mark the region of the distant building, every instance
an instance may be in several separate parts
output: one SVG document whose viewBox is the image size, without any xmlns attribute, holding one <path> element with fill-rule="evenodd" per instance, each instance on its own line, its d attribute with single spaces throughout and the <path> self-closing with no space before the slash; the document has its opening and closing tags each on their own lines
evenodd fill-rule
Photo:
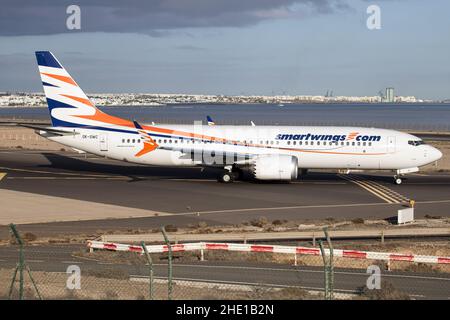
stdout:
<svg viewBox="0 0 450 320">
<path fill-rule="evenodd" d="M 391 103 L 395 102 L 394 95 L 394 88 L 390 87 L 388 88 L 386 88 L 385 101 L 387 103 Z"/>
</svg>

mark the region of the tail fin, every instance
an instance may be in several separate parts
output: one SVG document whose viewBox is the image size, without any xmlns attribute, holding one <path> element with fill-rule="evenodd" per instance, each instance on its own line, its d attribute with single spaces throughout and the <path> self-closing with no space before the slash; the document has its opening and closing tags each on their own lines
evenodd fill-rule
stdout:
<svg viewBox="0 0 450 320">
<path fill-rule="evenodd" d="M 209 115 L 207 115 L 207 124 L 210 126 L 215 125 L 215 123 Z"/>
<path fill-rule="evenodd" d="M 78 85 L 52 53 L 48 51 L 39 51 L 35 52 L 42 82 L 53 126 L 66 127 L 95 126 L 114 125 L 133 127 L 133 125 L 130 121 L 108 115 L 98 110 Z"/>
</svg>

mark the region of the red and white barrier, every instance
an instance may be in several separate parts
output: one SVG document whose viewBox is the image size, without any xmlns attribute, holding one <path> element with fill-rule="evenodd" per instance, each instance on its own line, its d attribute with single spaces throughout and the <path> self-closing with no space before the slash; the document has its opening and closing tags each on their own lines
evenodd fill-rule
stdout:
<svg viewBox="0 0 450 320">
<path fill-rule="evenodd" d="M 321 252 L 319 248 L 300 247 L 273 245 L 262 245 L 231 243 L 211 243 L 199 242 L 195 243 L 175 244 L 170 246 L 173 252 L 178 252 L 203 250 L 218 250 L 244 252 L 266 252 L 299 255 L 313 255 L 320 256 Z M 376 260 L 393 261 L 402 261 L 419 263 L 442 264 L 450 264 L 450 257 L 429 256 L 397 253 L 373 252 L 351 250 L 333 249 L 333 256 L 338 257 L 357 259 Z M 124 244 L 100 242 L 101 241 L 88 241 L 88 247 L 92 249 L 101 249 L 117 251 L 126 251 L 130 252 L 143 253 L 143 248 L 140 246 Z M 149 245 L 145 247 L 149 253 L 160 253 L 169 251 L 167 245 Z M 325 254 L 330 255 L 329 249 L 325 249 Z"/>
</svg>

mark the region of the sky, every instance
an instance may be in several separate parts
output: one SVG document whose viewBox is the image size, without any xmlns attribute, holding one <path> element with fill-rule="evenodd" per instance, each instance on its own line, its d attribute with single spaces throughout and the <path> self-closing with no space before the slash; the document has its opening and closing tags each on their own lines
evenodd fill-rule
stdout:
<svg viewBox="0 0 450 320">
<path fill-rule="evenodd" d="M 33 51 L 44 50 L 52 51 L 81 87 L 88 93 L 117 93 L 126 92 L 248 95 L 257 94 L 324 95 L 329 89 L 336 95 L 359 96 L 372 96 L 387 87 L 394 87 L 396 95 L 413 96 L 424 99 L 450 99 L 450 1 L 446 0 L 217 0 L 151 0 L 147 1 L 89 0 L 76 1 L 54 0 L 29 1 L 19 0 L 2 0 L 0 15 L 0 91 L 17 91 L 42 92 Z M 66 21 L 70 15 L 65 12 L 70 4 L 79 5 L 81 12 L 81 30 L 67 30 Z M 381 11 L 381 30 L 368 30 L 366 23 L 370 15 L 366 12 L 368 5 L 378 5 Z"/>
</svg>

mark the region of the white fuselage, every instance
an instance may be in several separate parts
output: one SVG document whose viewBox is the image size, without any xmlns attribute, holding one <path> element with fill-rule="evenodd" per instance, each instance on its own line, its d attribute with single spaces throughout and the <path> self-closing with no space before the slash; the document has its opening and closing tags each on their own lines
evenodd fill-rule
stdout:
<svg viewBox="0 0 450 320">
<path fill-rule="evenodd" d="M 58 136 L 47 136 L 49 139 L 79 150 L 113 159 L 148 165 L 171 166 L 211 165 L 222 166 L 247 159 L 244 155 L 256 156 L 261 155 L 285 154 L 298 157 L 298 168 L 319 169 L 354 169 L 395 170 L 421 167 L 437 160 L 443 155 L 440 151 L 429 145 L 423 144 L 420 139 L 412 135 L 394 130 L 354 127 L 314 127 L 292 126 L 214 126 L 188 125 L 155 125 L 146 128 L 147 132 L 158 145 L 156 149 L 139 157 L 135 156 L 143 147 L 143 142 L 134 128 L 125 130 L 112 127 L 99 129 L 56 127 L 58 129 L 75 133 L 70 135 Z M 229 155 L 236 154 L 235 158 L 216 163 L 215 158 L 223 159 L 222 153 Z M 190 150 L 203 154 L 194 158 Z"/>
</svg>

